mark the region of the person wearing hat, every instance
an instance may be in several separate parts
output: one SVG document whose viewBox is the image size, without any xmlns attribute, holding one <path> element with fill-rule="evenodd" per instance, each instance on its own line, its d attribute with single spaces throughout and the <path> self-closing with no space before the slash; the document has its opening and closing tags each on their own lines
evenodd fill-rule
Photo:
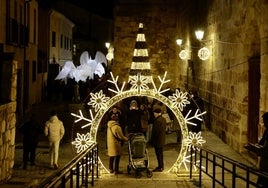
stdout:
<svg viewBox="0 0 268 188">
<path fill-rule="evenodd" d="M 124 141 L 128 141 L 128 138 L 124 136 L 121 128 L 119 124 L 118 118 L 118 114 L 112 114 L 109 121 L 108 120 L 107 129 L 107 145 L 109 160 L 109 167 L 110 173 L 121 174 L 123 173 L 120 171 L 119 170 L 119 166 L 120 158 L 122 147 L 121 142 Z"/>
<path fill-rule="evenodd" d="M 264 172 L 268 173 L 268 112 L 265 112 L 262 116 L 265 129 L 265 130 L 261 139 L 258 144 L 262 146 L 258 152 L 259 156 L 260 154 L 260 159 L 259 170 L 263 171 Z M 264 179 L 266 178 L 260 176 L 257 181 L 258 186 L 263 187 L 268 187 L 268 179 Z"/>
<path fill-rule="evenodd" d="M 162 117 L 161 109 L 157 108 L 153 110 L 154 116 L 155 118 L 153 123 L 151 139 L 151 143 L 155 150 L 156 158 L 157 156 L 158 166 L 152 171 L 155 172 L 162 172 L 164 169 L 163 149 L 163 148 L 165 144 L 166 126 L 166 121 L 164 117 Z"/>
<path fill-rule="evenodd" d="M 142 115 L 140 108 L 139 110 L 138 104 L 136 100 L 132 100 L 130 103 L 130 107 L 128 111 L 127 112 L 126 117 L 127 131 L 129 134 L 134 133 L 142 133 L 141 118 L 141 113 Z"/>
<path fill-rule="evenodd" d="M 123 134 L 125 135 L 125 124 L 124 117 L 121 110 L 119 106 L 115 105 L 114 105 L 110 111 L 109 110 L 108 115 L 109 119 L 112 115 L 113 114 L 117 114 L 118 116 L 119 125 L 121 126 Z"/>
</svg>

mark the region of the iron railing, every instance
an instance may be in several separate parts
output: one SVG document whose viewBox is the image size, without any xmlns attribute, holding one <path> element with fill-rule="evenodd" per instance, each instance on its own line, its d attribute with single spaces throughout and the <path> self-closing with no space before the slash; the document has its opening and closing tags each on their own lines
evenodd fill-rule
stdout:
<svg viewBox="0 0 268 188">
<path fill-rule="evenodd" d="M 67 187 L 70 188 L 75 187 L 77 188 L 82 186 L 87 188 L 90 181 L 92 186 L 94 186 L 94 177 L 98 178 L 98 173 L 99 175 L 98 168 L 99 170 L 98 163 L 98 147 L 97 143 L 93 143 L 88 149 L 84 151 L 79 154 L 60 170 L 53 174 L 42 182 L 40 184 L 37 188 L 48 188 L 52 187 L 54 188 L 59 187 L 63 188 Z M 91 177 L 91 181 L 90 180 Z"/>
<path fill-rule="evenodd" d="M 190 180 L 193 176 L 193 170 L 194 166 L 199 168 L 199 172 L 198 181 L 198 185 L 200 188 L 205 178 L 203 175 L 207 175 L 207 176 L 211 181 L 211 188 L 219 187 L 219 185 L 223 187 L 233 188 L 240 187 L 246 188 L 261 187 L 257 184 L 257 180 L 259 176 L 266 178 L 268 181 L 268 174 L 260 171 L 255 168 L 246 165 L 238 162 L 232 159 L 219 154 L 212 151 L 208 149 L 202 148 L 198 148 L 200 149 L 191 150 L 191 157 L 190 162 L 191 160 L 190 171 Z"/>
</svg>

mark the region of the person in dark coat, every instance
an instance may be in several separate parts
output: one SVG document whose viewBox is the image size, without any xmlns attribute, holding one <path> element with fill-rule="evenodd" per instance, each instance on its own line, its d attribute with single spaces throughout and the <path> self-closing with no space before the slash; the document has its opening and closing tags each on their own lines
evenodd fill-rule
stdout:
<svg viewBox="0 0 268 188">
<path fill-rule="evenodd" d="M 140 105 L 141 115 L 141 124 L 142 132 L 144 135 L 146 139 L 147 141 L 148 139 L 147 140 L 147 135 L 149 124 L 149 110 L 148 112 L 146 104 L 142 104 Z"/>
<path fill-rule="evenodd" d="M 198 108 L 200 114 L 201 113 L 204 111 L 204 105 L 203 101 L 201 97 L 199 97 L 198 93 L 195 89 L 192 93 L 192 100 L 193 100 L 192 102 L 194 106 L 192 109 L 193 111 L 194 109 L 194 114 Z M 197 119 L 194 119 L 193 122 L 194 124 L 195 122 L 196 126 L 192 126 L 192 130 L 191 131 L 195 133 L 197 133 L 201 131 L 202 129 L 202 123 L 204 122 Z"/>
<path fill-rule="evenodd" d="M 166 126 L 166 121 L 164 117 L 162 117 L 161 109 L 158 109 L 158 108 L 153 111 L 154 112 L 154 116 L 155 118 L 153 124 L 151 139 L 151 143 L 155 150 L 156 158 L 157 156 L 158 166 L 152 171 L 157 172 L 162 172 L 164 169 L 163 149 L 163 148 L 165 144 Z"/>
<path fill-rule="evenodd" d="M 263 171 L 264 172 L 268 173 L 268 112 L 265 112 L 262 116 L 265 129 L 265 130 L 261 139 L 258 144 L 262 146 L 259 152 L 258 152 L 260 155 L 260 159 L 259 170 Z M 257 183 L 260 187 L 268 187 L 268 179 L 262 178 L 264 177 L 259 177 Z"/>
<path fill-rule="evenodd" d="M 260 171 L 268 173 L 268 112 L 265 112 L 262 116 L 265 129 L 265 130 L 262 137 L 258 143 L 256 144 L 254 144 L 250 143 L 250 144 L 245 146 L 248 150 L 255 153 L 259 156 L 260 156 L 259 167 L 259 169 Z M 257 181 L 258 187 L 268 188 L 268 179 L 265 178 L 261 176 L 259 176 Z"/>
<path fill-rule="evenodd" d="M 43 130 L 39 123 L 38 123 L 34 114 L 33 113 L 30 119 L 30 120 L 23 124 L 19 129 L 20 132 L 24 135 L 23 138 L 23 169 L 26 169 L 27 167 L 27 162 L 30 161 L 32 166 L 35 165 L 36 149 L 38 145 L 38 139 L 39 135 L 43 133 Z"/>
<path fill-rule="evenodd" d="M 127 129 L 128 133 L 142 133 L 141 120 L 141 112 L 138 106 L 138 104 L 136 100 L 132 100 L 130 104 L 130 107 L 128 111 L 127 110 L 127 115 L 126 119 Z"/>
</svg>

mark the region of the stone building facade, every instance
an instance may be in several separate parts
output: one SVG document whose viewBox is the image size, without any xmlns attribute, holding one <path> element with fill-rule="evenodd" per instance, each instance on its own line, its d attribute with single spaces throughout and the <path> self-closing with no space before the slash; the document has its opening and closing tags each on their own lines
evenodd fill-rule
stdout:
<svg viewBox="0 0 268 188">
<path fill-rule="evenodd" d="M 13 61 L 10 63 L 8 55 L 3 55 L 0 57 L 1 63 L 3 63 L 7 70 L 11 70 L 5 75 L 6 85 L 9 89 L 6 88 L 6 93 L 7 93 L 6 97 L 8 97 L 9 101 L 4 103 L 0 103 L 0 121 L 1 125 L 0 134 L 0 182 L 7 180 L 12 177 L 12 170 L 14 165 L 15 143 L 16 121 L 16 110 L 17 104 L 16 100 L 17 92 L 17 62 Z"/>
<path fill-rule="evenodd" d="M 95 55 L 97 50 L 106 51 L 105 42 L 112 40 L 112 20 L 105 19 L 98 16 L 64 1 L 57 1 L 17 0 L 0 0 L 0 100 L 0 184 L 10 179 L 12 175 L 12 170 L 14 163 L 16 128 L 25 121 L 27 116 L 33 105 L 47 99 L 47 86 L 49 74 L 49 70 L 48 64 L 53 62 L 53 57 L 61 65 L 68 60 L 75 60 L 78 64 L 81 53 L 85 50 L 91 50 L 90 54 Z M 73 44 L 77 45 L 76 54 L 73 53 Z M 52 1 L 55 9 L 50 9 Z M 72 33 L 75 26 L 76 32 Z M 53 31 L 56 35 L 52 36 Z M 55 45 L 51 46 L 54 41 Z M 76 25 L 71 21 L 75 21 Z"/>
<path fill-rule="evenodd" d="M 268 31 L 268 15 L 267 11 L 268 5 L 267 1 L 240 1 L 236 0 L 228 1 L 215 0 L 195 1 L 182 0 L 178 3 L 174 0 L 145 0 L 141 2 L 134 0 L 118 0 L 115 9 L 114 32 L 114 60 L 112 70 L 114 75 L 118 75 L 122 82 L 127 79 L 131 63 L 138 25 L 141 21 L 144 25 L 144 31 L 146 38 L 153 77 L 168 72 L 168 76 L 172 81 L 169 86 L 171 89 L 180 88 L 187 91 L 192 90 L 198 90 L 199 94 L 204 100 L 207 113 L 205 119 L 206 127 L 213 131 L 225 142 L 243 155 L 248 156 L 247 150 L 243 146 L 249 142 L 257 142 L 263 131 L 261 116 L 263 112 L 268 111 L 268 54 Z M 210 50 L 211 56 L 206 60 L 199 59 L 198 50 L 205 46 Z M 200 28 L 204 29 L 204 38 L 200 41 L 195 38 L 194 31 Z M 188 58 L 184 60 L 180 59 L 178 53 L 184 49 L 188 52 Z M 176 38 L 184 39 L 181 46 L 176 45 Z"/>
</svg>

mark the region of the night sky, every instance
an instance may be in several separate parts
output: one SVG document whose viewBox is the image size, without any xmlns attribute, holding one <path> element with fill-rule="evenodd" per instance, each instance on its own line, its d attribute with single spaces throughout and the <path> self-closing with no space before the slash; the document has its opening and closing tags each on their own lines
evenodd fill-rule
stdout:
<svg viewBox="0 0 268 188">
<path fill-rule="evenodd" d="M 114 0 L 38 0 L 39 6 L 49 7 L 53 7 L 53 3 L 57 2 L 58 1 L 71 3 L 77 6 L 85 9 L 91 12 L 106 18 L 113 18 L 113 6 Z"/>
<path fill-rule="evenodd" d="M 84 8 L 98 15 L 102 16 L 106 18 L 113 18 L 113 4 L 114 0 L 65 0 L 78 6 L 82 8 Z"/>
</svg>

